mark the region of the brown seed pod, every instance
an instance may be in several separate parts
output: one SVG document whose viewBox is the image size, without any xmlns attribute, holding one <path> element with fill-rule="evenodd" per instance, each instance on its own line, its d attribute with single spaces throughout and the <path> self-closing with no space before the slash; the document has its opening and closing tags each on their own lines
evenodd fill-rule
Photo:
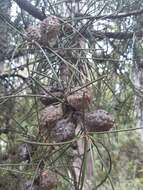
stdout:
<svg viewBox="0 0 143 190">
<path fill-rule="evenodd" d="M 39 190 L 39 189 L 38 185 L 35 184 L 31 181 L 33 180 L 29 180 L 25 182 L 23 186 L 23 190 Z"/>
<path fill-rule="evenodd" d="M 58 121 L 56 125 L 52 130 L 52 137 L 57 143 L 59 142 L 63 142 L 73 139 L 75 135 L 75 125 L 70 121 L 68 120 L 70 119 L 63 119 L 59 121 Z"/>
<path fill-rule="evenodd" d="M 86 109 L 89 105 L 91 101 L 91 94 L 89 90 L 90 89 L 84 88 L 79 90 L 78 91 L 79 87 L 75 87 L 77 88 L 72 89 L 73 93 L 71 91 L 71 94 L 67 96 L 67 100 L 68 104 L 74 108 L 76 110 L 82 110 L 83 108 Z"/>
<path fill-rule="evenodd" d="M 41 30 L 42 41 L 43 45 L 49 45 L 47 44 L 53 45 L 54 45 L 54 44 L 56 41 L 58 35 L 60 31 L 60 23 L 59 19 L 55 16 L 49 16 L 41 22 L 40 30 Z"/>
<path fill-rule="evenodd" d="M 60 101 L 58 100 L 63 98 L 63 90 L 59 88 L 55 88 L 48 86 L 47 89 L 46 87 L 44 91 L 43 88 L 40 92 L 41 95 L 45 95 L 45 97 L 41 97 L 40 100 L 43 105 L 47 106 L 54 103 L 58 102 Z"/>
<path fill-rule="evenodd" d="M 101 109 L 88 113 L 85 114 L 85 124 L 87 128 L 88 131 L 91 132 L 100 132 L 109 131 L 114 125 L 114 120 L 112 116 L 107 112 L 104 110 Z"/>
<path fill-rule="evenodd" d="M 40 174 L 39 183 L 39 189 L 42 190 L 52 190 L 57 184 L 57 178 L 56 174 L 50 171 L 44 171 Z"/>
<path fill-rule="evenodd" d="M 27 40 L 30 42 L 36 41 L 36 42 L 40 43 L 41 39 L 40 28 L 37 26 L 29 26 L 26 31 Z"/>
<path fill-rule="evenodd" d="M 18 145 L 17 152 L 17 157 L 19 161 L 25 161 L 29 160 L 30 162 L 30 155 L 32 151 L 31 147 L 32 149 L 32 147 L 29 146 L 25 143 L 21 143 L 23 144 Z"/>
<path fill-rule="evenodd" d="M 43 110 L 41 112 L 40 120 L 40 124 L 41 128 L 49 128 L 49 129 L 53 127 L 56 123 L 56 121 L 62 118 L 63 116 L 62 105 L 60 104 L 56 105 L 52 105 L 47 107 Z"/>
<path fill-rule="evenodd" d="M 63 27 L 62 25 L 62 29 L 65 35 L 65 33 L 71 34 L 73 31 L 73 29 L 72 24 L 66 23 L 64 23 Z"/>
</svg>

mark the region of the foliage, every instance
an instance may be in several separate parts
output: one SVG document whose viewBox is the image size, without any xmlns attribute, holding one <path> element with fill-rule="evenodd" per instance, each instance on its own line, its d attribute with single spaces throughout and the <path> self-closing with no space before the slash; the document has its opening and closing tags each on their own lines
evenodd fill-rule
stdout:
<svg viewBox="0 0 143 190">
<path fill-rule="evenodd" d="M 85 189 L 142 189 L 142 146 L 139 134 L 136 130 L 139 129 L 135 115 L 140 111 L 142 114 L 142 91 L 141 87 L 142 81 L 142 12 L 141 8 L 143 2 L 135 0 L 130 1 L 124 0 L 120 1 L 88 1 L 84 0 L 66 1 L 33 1 L 15 0 L 11 2 L 11 18 L 7 17 L 4 13 L 0 13 L 0 21 L 2 21 L 2 28 L 5 32 L 0 37 L 6 40 L 4 45 L 1 45 L 2 55 L 0 53 L 0 60 L 4 65 L 0 78 L 0 157 L 0 189 L 20 189 L 24 188 L 24 184 L 30 180 L 31 185 L 30 189 L 43 188 L 41 181 L 46 170 L 46 176 L 50 176 L 50 172 L 54 173 L 54 179 L 59 178 L 54 189 L 74 189 L 78 190 Z M 115 119 L 115 124 L 112 130 L 108 132 L 101 129 L 101 132 L 94 131 L 90 132 L 86 126 L 86 116 L 90 111 L 94 111 L 99 109 L 103 109 L 112 114 Z M 61 107 L 62 112 L 58 118 L 57 109 L 53 115 L 52 111 L 56 104 Z M 58 129 L 55 135 L 56 139 L 52 140 L 51 126 L 56 126 Z M 74 131 L 74 138 L 67 126 L 76 126 L 72 132 Z M 0 10 L 4 8 L 0 0 Z M 9 6 L 9 2 L 5 1 L 5 6 Z M 62 138 L 58 138 L 59 133 L 63 135 Z M 5 38 L 5 34 L 9 37 L 9 41 Z M 45 176 L 43 183 L 48 179 Z M 46 109 L 52 105 L 52 109 Z M 44 110 L 50 110 L 48 114 Z M 8 187 L 5 185 L 8 180 Z M 41 116 L 44 111 L 45 116 Z"/>
</svg>

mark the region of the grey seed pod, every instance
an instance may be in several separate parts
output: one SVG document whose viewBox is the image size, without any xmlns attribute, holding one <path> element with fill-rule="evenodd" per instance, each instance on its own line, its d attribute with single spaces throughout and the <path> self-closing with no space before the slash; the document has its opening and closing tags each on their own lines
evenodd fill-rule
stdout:
<svg viewBox="0 0 143 190">
<path fill-rule="evenodd" d="M 87 128 L 88 131 L 91 132 L 98 132 L 109 131 L 114 125 L 114 120 L 111 114 L 110 115 L 107 111 L 101 109 L 88 113 L 85 114 L 85 124 Z"/>
<path fill-rule="evenodd" d="M 73 139 L 75 135 L 75 126 L 72 122 L 67 119 L 63 119 L 59 121 L 58 121 L 56 125 L 52 130 L 51 135 L 54 140 L 58 143 L 59 142 L 63 142 Z"/>
</svg>

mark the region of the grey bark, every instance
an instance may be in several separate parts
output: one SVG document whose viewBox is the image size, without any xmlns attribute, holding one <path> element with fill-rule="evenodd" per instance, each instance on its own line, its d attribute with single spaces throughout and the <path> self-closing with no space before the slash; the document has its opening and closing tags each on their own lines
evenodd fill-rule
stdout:
<svg viewBox="0 0 143 190">
<path fill-rule="evenodd" d="M 8 50 L 8 26 L 4 19 L 1 18 L 4 17 L 9 17 L 10 13 L 10 0 L 0 0 L 0 15 L 1 13 L 2 17 L 0 17 L 0 73 L 2 72 L 4 63 L 3 64 L 4 57 L 5 57 Z"/>
<path fill-rule="evenodd" d="M 143 127 L 143 94 L 142 90 L 143 84 L 143 69 L 142 58 L 140 54 L 139 50 L 137 46 L 138 43 L 136 43 L 136 47 L 134 49 L 134 53 L 133 51 L 134 56 L 134 60 L 135 60 L 133 64 L 132 74 L 133 82 L 135 89 L 135 96 L 134 101 L 135 111 L 136 123 L 136 127 Z M 141 140 L 143 140 L 143 132 L 141 131 L 139 131 L 139 132 L 141 136 Z"/>
</svg>

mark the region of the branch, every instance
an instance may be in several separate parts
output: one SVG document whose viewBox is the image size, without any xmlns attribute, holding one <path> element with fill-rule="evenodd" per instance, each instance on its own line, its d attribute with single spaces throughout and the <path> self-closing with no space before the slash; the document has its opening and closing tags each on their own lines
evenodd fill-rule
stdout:
<svg viewBox="0 0 143 190">
<path fill-rule="evenodd" d="M 129 32 L 106 32 L 96 31 L 92 31 L 91 33 L 94 38 L 97 39 L 103 40 L 104 38 L 108 38 L 120 40 L 125 40 L 130 39 L 135 35 L 140 38 L 143 37 L 143 32 L 135 32 L 137 33 Z M 27 54 L 27 50 L 18 50 L 13 57 L 13 59 L 24 56 Z M 6 60 L 10 60 L 12 58 L 13 52 L 15 49 L 15 47 L 10 51 L 5 56 L 2 61 Z M 91 37 L 91 35 L 87 33 L 89 32 L 84 32 L 83 35 L 88 39 L 92 38 Z M 29 53 L 34 54 L 36 51 L 33 49 L 29 49 Z"/>
<path fill-rule="evenodd" d="M 120 19 L 126 17 L 132 16 L 136 16 L 142 14 L 143 14 L 143 9 L 139 10 L 133 11 L 126 13 L 121 13 L 117 14 L 113 13 L 115 14 L 105 15 L 94 16 L 88 15 L 81 15 L 83 14 L 79 15 L 80 14 L 75 15 L 75 18 L 73 19 L 77 20 L 90 19 Z"/>
<path fill-rule="evenodd" d="M 13 58 L 14 59 L 24 56 L 28 54 L 33 54 L 38 52 L 38 50 L 34 49 L 28 49 L 28 52 L 27 49 L 18 49 L 13 56 L 13 52 L 14 52 L 16 47 L 14 46 L 10 49 L 12 50 L 9 50 L 5 56 L 5 59 L 2 59 L 4 60 L 8 59 L 6 60 L 11 60 Z"/>
<path fill-rule="evenodd" d="M 0 135 L 3 134 L 7 134 L 9 132 L 7 128 L 0 128 Z"/>
<path fill-rule="evenodd" d="M 143 9 L 139 10 L 137 10 L 126 13 L 122 13 L 116 14 L 116 13 L 108 15 L 104 15 L 94 16 L 88 15 L 76 14 L 74 19 L 77 20 L 90 19 L 94 18 L 95 19 L 120 19 L 126 17 L 132 16 L 136 16 L 142 14 L 143 14 Z M 18 5 L 19 7 L 27 12 L 34 17 L 40 20 L 42 20 L 46 18 L 46 14 L 45 16 L 42 11 L 41 11 L 29 2 L 30 1 L 24 0 L 14 0 Z"/>
<path fill-rule="evenodd" d="M 14 0 L 20 8 L 24 10 L 34 17 L 35 18 L 40 19 L 38 20 L 42 20 L 46 18 L 46 16 L 41 12 L 43 11 L 41 11 L 29 2 L 26 0 Z"/>
<path fill-rule="evenodd" d="M 134 35 L 140 38 L 143 37 L 143 32 L 139 31 L 141 32 L 108 32 L 96 31 L 92 31 L 92 34 L 94 38 L 104 39 L 105 38 L 109 38 L 121 40 L 131 39 L 133 36 Z M 88 38 L 88 34 L 85 34 L 87 38 Z"/>
</svg>

